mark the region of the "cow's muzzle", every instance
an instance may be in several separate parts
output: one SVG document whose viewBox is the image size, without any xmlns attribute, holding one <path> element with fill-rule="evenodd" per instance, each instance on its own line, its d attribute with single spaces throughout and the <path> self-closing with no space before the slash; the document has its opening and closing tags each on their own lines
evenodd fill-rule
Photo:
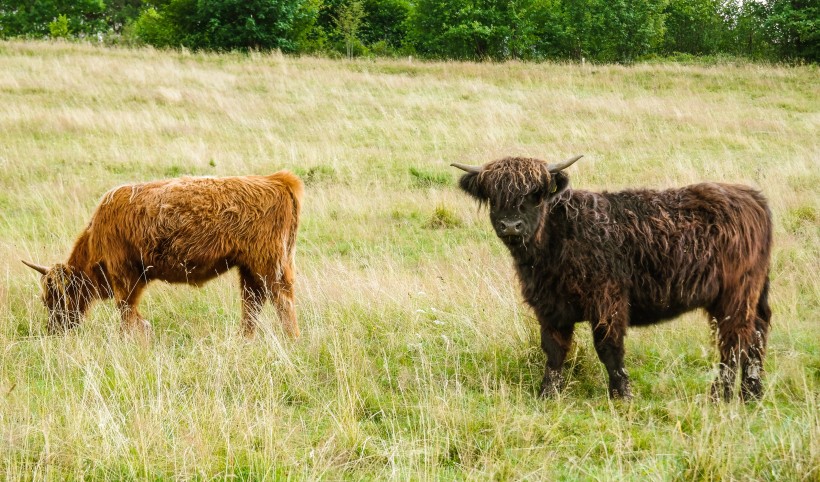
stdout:
<svg viewBox="0 0 820 482">
<path fill-rule="evenodd" d="M 519 220 L 505 221 L 507 220 L 501 220 L 498 224 L 498 235 L 505 237 L 519 237 L 523 235 L 524 227 L 523 221 Z"/>
</svg>

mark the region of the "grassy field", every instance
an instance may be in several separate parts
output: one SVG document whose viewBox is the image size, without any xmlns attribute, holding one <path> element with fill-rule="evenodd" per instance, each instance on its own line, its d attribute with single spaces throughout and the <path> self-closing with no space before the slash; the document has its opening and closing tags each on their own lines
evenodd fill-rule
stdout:
<svg viewBox="0 0 820 482">
<path fill-rule="evenodd" d="M 0 43 L 0 376 L 0 479 L 290 479 L 820 480 L 820 72 L 817 67 L 793 68 L 747 64 L 606 66 L 546 64 L 417 63 L 406 60 L 346 61 L 266 55 L 216 55 L 104 49 L 74 44 Z M 490 229 L 487 214 L 456 189 L 453 162 L 480 163 L 513 153 L 556 160 L 583 153 L 586 157 L 568 170 L 575 188 L 597 190 L 674 186 L 705 180 L 748 183 L 761 189 L 771 201 L 776 229 L 771 295 L 774 314 L 766 364 L 765 398 L 758 403 L 710 404 L 707 390 L 716 373 L 716 355 L 705 316 L 696 312 L 659 326 L 629 331 L 626 360 L 636 398 L 627 403 L 607 399 L 606 374 L 592 347 L 589 330 L 579 327 L 568 364 L 570 387 L 556 400 L 536 398 L 544 360 L 533 315 L 521 302 L 509 257 Z M 238 276 L 231 273 L 199 289 L 156 283 L 140 305 L 154 325 L 154 339 L 145 347 L 121 335 L 113 304 L 99 303 L 81 328 L 64 336 L 47 336 L 37 277 L 20 259 L 49 264 L 63 260 L 103 193 L 116 184 L 183 175 L 267 174 L 284 167 L 301 175 L 307 186 L 298 249 L 298 314 L 303 337 L 287 342 L 271 307 L 265 309 L 266 330 L 253 341 L 240 337 Z"/>
</svg>

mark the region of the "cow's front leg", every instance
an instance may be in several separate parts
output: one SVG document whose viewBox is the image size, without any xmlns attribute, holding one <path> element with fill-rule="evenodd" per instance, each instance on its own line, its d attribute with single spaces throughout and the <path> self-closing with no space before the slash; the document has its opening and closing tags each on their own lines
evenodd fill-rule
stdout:
<svg viewBox="0 0 820 482">
<path fill-rule="evenodd" d="M 122 328 L 125 333 L 134 334 L 138 335 L 147 340 L 151 333 L 151 326 L 149 322 L 141 316 L 136 307 L 147 283 L 139 281 L 135 282 L 113 282 L 112 285 L 115 302 L 120 313 L 122 322 Z"/>
<path fill-rule="evenodd" d="M 624 308 L 625 304 L 619 304 L 602 311 L 597 319 L 592 320 L 592 328 L 594 345 L 599 358 L 607 370 L 609 381 L 609 394 L 611 398 L 631 398 L 632 395 L 628 376 L 624 368 L 624 339 L 628 323 L 627 313 Z"/>
<path fill-rule="evenodd" d="M 574 325 L 570 324 L 566 326 L 558 327 L 553 326 L 546 322 L 541 321 L 541 346 L 547 357 L 545 371 L 540 390 L 540 397 L 549 397 L 558 394 L 563 387 L 564 381 L 562 371 L 564 361 L 571 345 Z"/>
</svg>

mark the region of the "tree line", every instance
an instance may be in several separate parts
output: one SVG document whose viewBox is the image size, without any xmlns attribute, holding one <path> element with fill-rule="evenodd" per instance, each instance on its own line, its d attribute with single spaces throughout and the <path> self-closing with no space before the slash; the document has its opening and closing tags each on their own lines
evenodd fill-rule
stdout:
<svg viewBox="0 0 820 482">
<path fill-rule="evenodd" d="M 434 59 L 480 60 L 552 60 L 568 59 L 601 62 L 629 62 L 654 56 L 703 56 L 724 54 L 759 59 L 816 62 L 820 56 L 820 0 L 346 0 L 0 0 L 0 38 L 27 37 L 91 38 L 107 42 L 171 48 L 183 47 L 194 50 L 280 50 L 284 52 L 354 56 L 386 56 L 411 55 Z"/>
</svg>

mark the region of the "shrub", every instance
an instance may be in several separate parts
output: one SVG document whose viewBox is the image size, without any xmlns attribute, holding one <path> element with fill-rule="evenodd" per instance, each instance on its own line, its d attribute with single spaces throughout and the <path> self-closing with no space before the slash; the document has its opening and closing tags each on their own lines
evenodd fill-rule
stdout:
<svg viewBox="0 0 820 482">
<path fill-rule="evenodd" d="M 162 48 L 172 46 L 178 44 L 178 37 L 174 26 L 170 20 L 161 14 L 155 8 L 148 8 L 141 13 L 133 25 L 133 33 L 140 41 L 153 46 Z"/>
<path fill-rule="evenodd" d="M 52 38 L 68 38 L 70 34 L 68 16 L 61 14 L 53 21 L 48 24 L 49 33 Z"/>
</svg>

